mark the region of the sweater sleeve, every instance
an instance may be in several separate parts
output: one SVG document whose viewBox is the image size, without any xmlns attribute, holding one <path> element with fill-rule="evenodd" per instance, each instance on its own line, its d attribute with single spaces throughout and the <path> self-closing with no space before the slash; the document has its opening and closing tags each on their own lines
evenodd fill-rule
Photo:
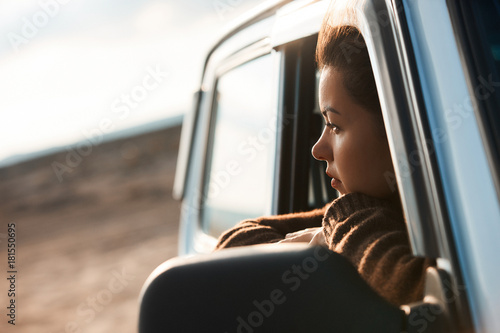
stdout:
<svg viewBox="0 0 500 333">
<path fill-rule="evenodd" d="M 252 220 L 245 220 L 239 223 L 234 227 L 221 235 L 218 240 L 215 250 L 232 247 L 278 242 L 284 238 L 286 234 L 309 228 L 317 227 L 321 227 L 323 217 L 327 208 L 330 204 L 329 202 L 325 207 L 308 212 L 296 213 L 265 217 Z"/>
<path fill-rule="evenodd" d="M 425 272 L 427 267 L 434 264 L 433 260 L 413 256 L 411 250 L 404 220 L 401 209 L 396 208 L 388 201 L 380 200 L 356 193 L 351 193 L 335 200 L 325 214 L 323 224 L 326 241 L 330 249 L 348 258 L 357 269 L 360 274 L 368 283 L 373 288 L 388 301 L 396 305 L 405 304 L 422 299 L 423 295 Z"/>
</svg>

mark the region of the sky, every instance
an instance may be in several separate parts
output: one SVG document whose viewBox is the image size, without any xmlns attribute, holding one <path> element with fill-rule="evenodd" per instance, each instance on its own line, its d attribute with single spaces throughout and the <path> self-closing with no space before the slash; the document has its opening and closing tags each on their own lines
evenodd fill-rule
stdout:
<svg viewBox="0 0 500 333">
<path fill-rule="evenodd" d="M 54 147 L 63 147 L 96 135 L 109 133 L 181 114 L 192 107 L 193 95 L 199 85 L 205 56 L 231 22 L 241 14 L 264 1 L 259 0 L 66 0 L 10 0 L 0 2 L 0 161 L 13 155 L 26 154 Z"/>
</svg>

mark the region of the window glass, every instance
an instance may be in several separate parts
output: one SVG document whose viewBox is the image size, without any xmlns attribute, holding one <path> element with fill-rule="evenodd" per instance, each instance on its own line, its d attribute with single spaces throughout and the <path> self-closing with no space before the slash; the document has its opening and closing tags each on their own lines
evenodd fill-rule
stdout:
<svg viewBox="0 0 500 333">
<path fill-rule="evenodd" d="M 203 231 L 215 237 L 242 220 L 270 213 L 277 128 L 277 110 L 275 100 L 278 88 L 273 82 L 273 57 L 269 54 L 246 63 L 226 73 L 218 80 L 216 97 L 214 108 L 211 144 L 205 178 L 205 197 L 202 214 Z"/>
<path fill-rule="evenodd" d="M 492 59 L 497 72 L 500 72 L 500 1 L 496 0 L 492 0 L 490 1 L 478 1 L 472 5 L 476 7 L 474 12 L 476 16 L 475 22 L 479 33 L 483 35 L 484 45 L 484 51 L 488 57 Z"/>
<path fill-rule="evenodd" d="M 476 113 L 480 122 L 480 127 L 491 167 L 495 175 L 495 181 L 498 193 L 500 193 L 500 111 L 500 13 L 500 0 L 482 0 L 466 2 L 463 11 L 465 29 L 468 38 L 463 38 L 465 46 L 471 54 L 470 61 L 472 87 L 478 107 Z"/>
</svg>

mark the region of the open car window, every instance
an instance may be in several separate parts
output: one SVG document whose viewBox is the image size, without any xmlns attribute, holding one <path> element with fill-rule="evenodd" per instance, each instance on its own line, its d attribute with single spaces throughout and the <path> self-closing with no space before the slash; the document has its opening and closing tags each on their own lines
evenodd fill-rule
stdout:
<svg viewBox="0 0 500 333">
<path fill-rule="evenodd" d="M 273 54 L 268 54 L 244 63 L 222 74 L 217 80 L 212 112 L 206 162 L 201 222 L 204 232 L 216 238 L 224 231 L 245 219 L 267 215 L 309 210 L 323 206 L 339 195 L 328 184 L 324 162 L 316 161 L 311 154 L 311 148 L 320 136 L 324 126 L 318 103 L 318 92 L 319 76 L 314 57 L 317 34 L 280 47 L 277 51 L 282 55 L 284 65 L 279 69 L 273 59 Z M 280 69 L 281 86 L 272 81 L 273 71 Z"/>
</svg>

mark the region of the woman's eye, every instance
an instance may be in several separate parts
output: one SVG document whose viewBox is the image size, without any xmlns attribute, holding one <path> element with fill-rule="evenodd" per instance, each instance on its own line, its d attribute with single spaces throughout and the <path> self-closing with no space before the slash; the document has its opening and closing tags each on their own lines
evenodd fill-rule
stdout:
<svg viewBox="0 0 500 333">
<path fill-rule="evenodd" d="M 334 133 L 338 133 L 340 129 L 339 128 L 338 126 L 332 123 L 327 122 L 326 125 L 329 129 L 331 129 Z"/>
</svg>

